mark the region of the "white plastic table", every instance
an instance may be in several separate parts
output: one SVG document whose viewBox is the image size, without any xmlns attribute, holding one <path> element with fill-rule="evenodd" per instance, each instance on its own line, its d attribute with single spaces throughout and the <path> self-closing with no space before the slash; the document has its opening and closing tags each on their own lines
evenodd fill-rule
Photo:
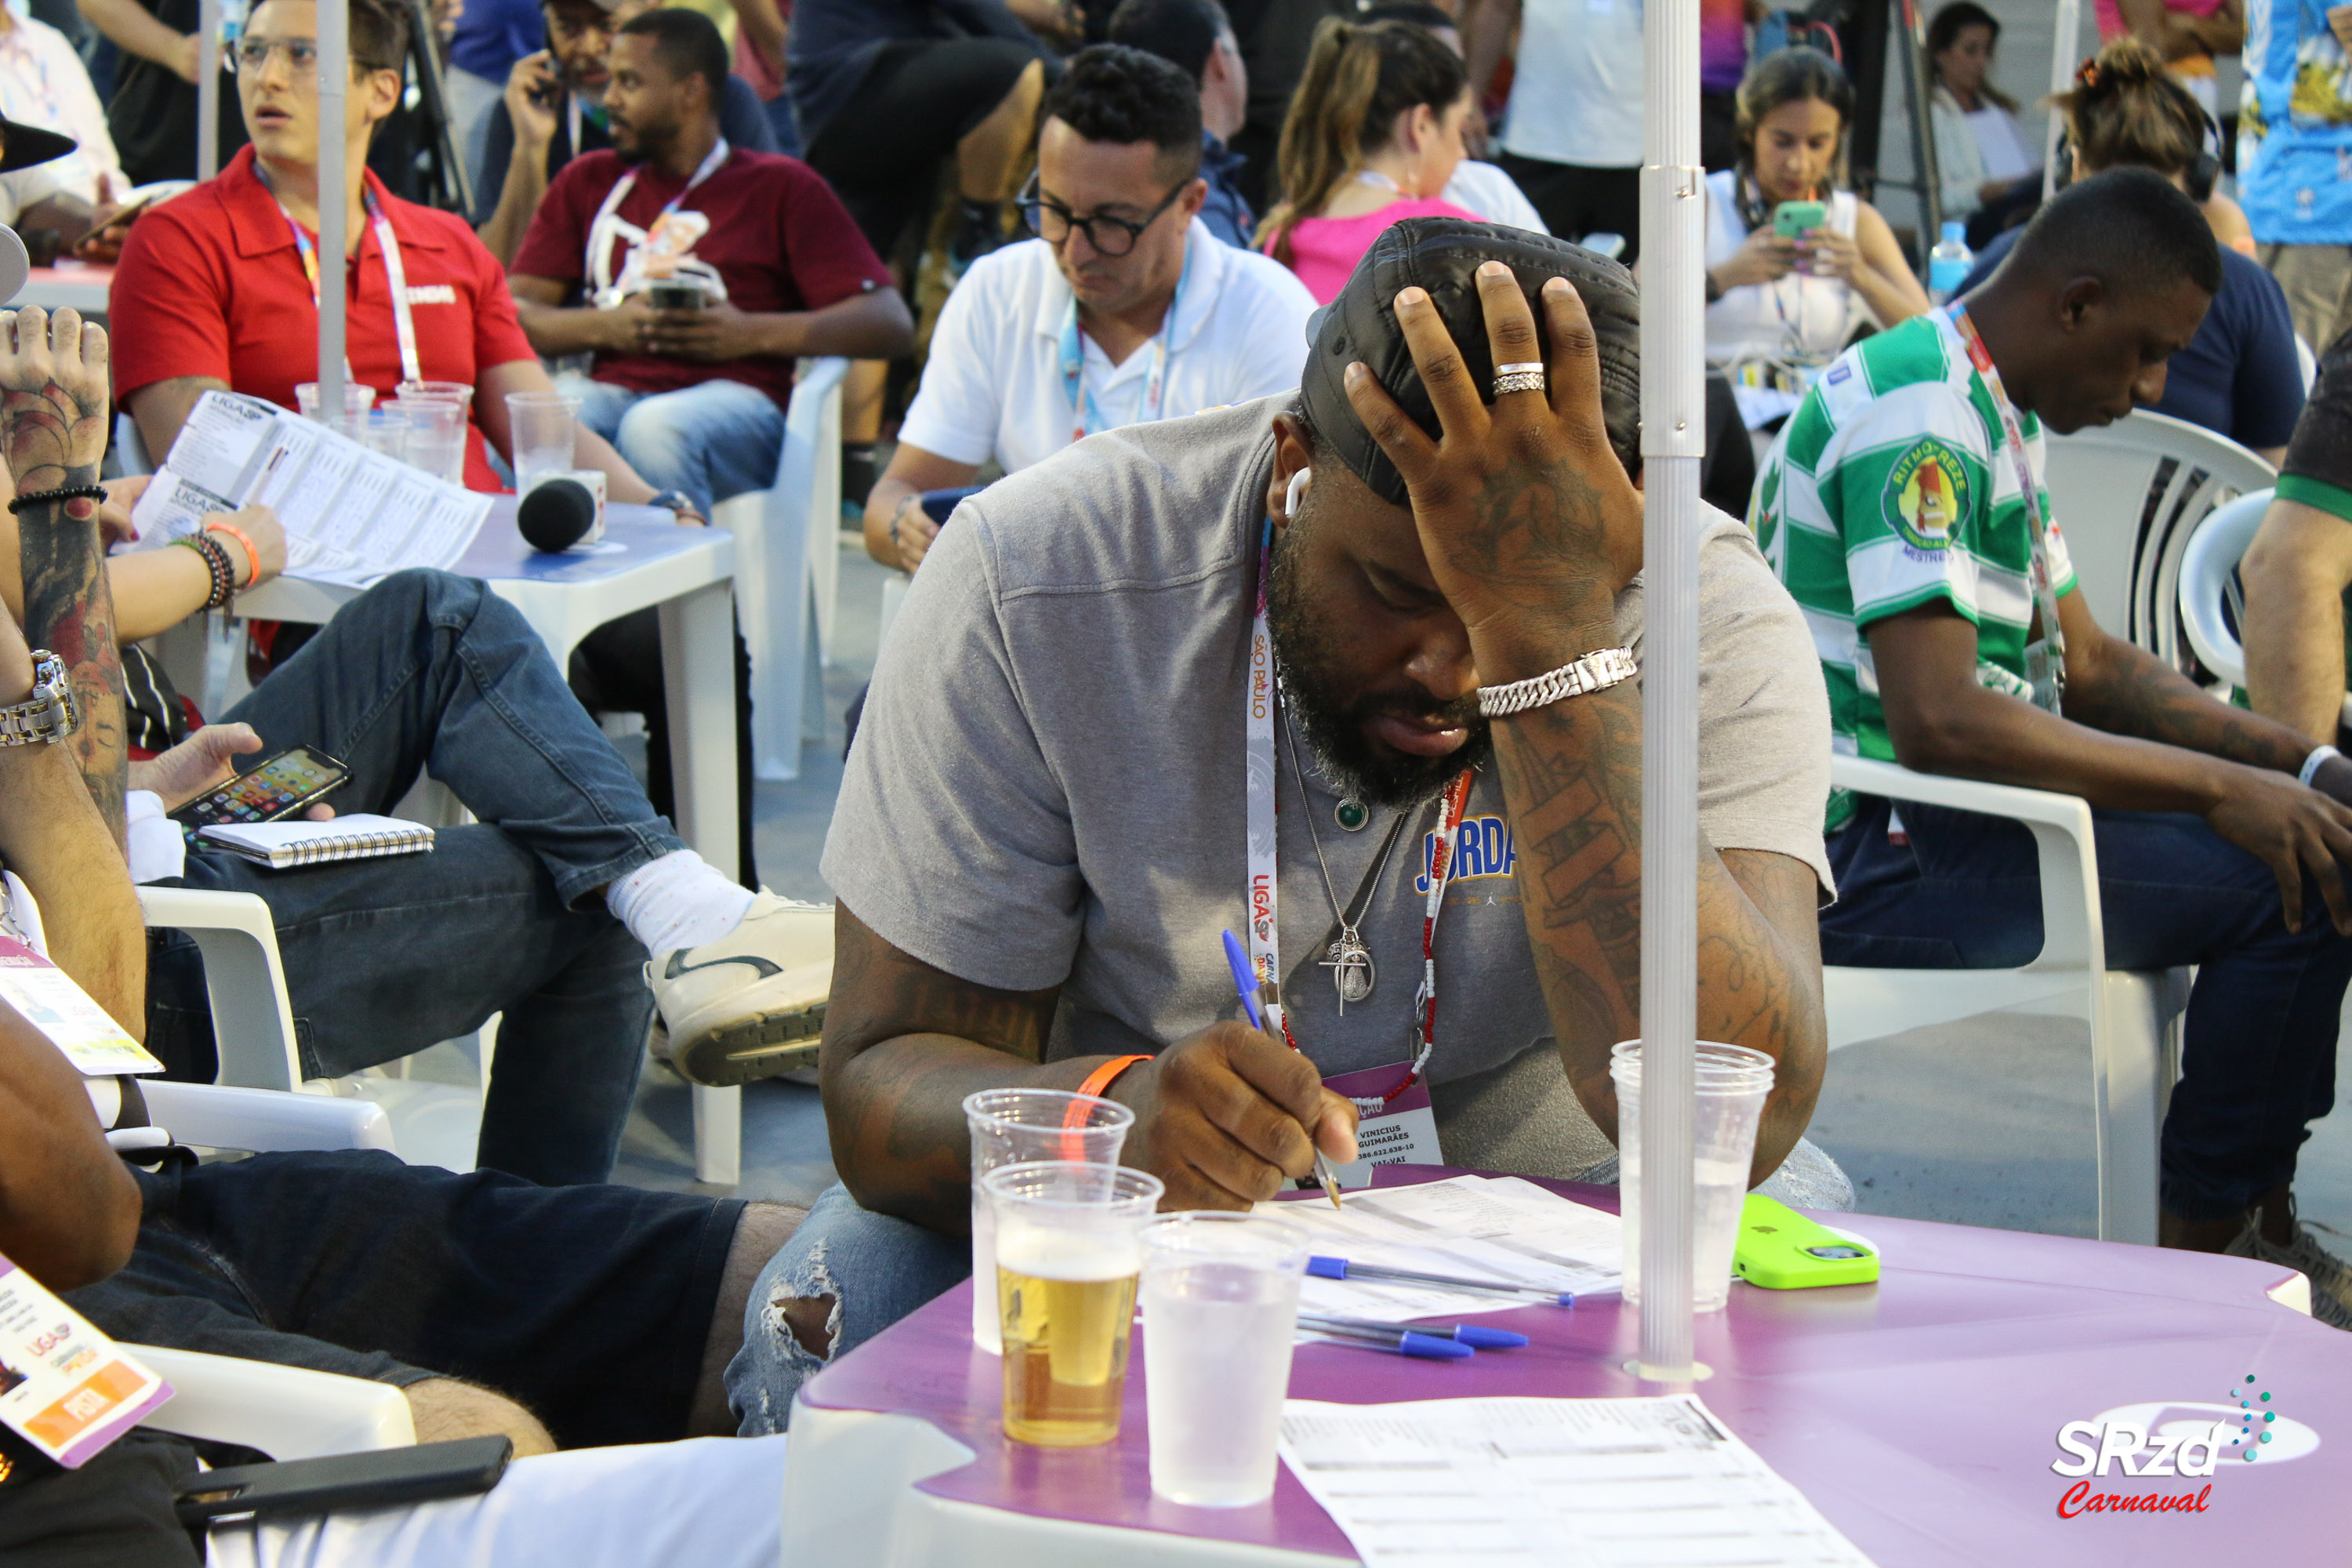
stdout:
<svg viewBox="0 0 2352 1568">
<path fill-rule="evenodd" d="M 562 670 L 573 647 L 594 627 L 648 606 L 658 610 L 678 832 L 709 863 L 729 873 L 738 865 L 732 596 L 736 541 L 724 530 L 678 526 L 664 510 L 617 503 L 607 506 L 607 536 L 601 545 L 552 555 L 534 551 L 514 527 L 515 497 L 498 497 L 474 543 L 453 571 L 479 579 L 522 613 Z M 697 1178 L 705 1183 L 732 1186 L 740 1178 L 740 1090 L 693 1089 Z M 322 625 L 360 591 L 282 576 L 236 600 L 238 615 Z"/>
</svg>

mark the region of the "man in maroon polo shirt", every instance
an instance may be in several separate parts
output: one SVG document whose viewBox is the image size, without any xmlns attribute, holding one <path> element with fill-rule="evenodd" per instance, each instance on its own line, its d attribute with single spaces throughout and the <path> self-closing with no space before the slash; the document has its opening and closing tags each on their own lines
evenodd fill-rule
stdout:
<svg viewBox="0 0 2352 1568">
<path fill-rule="evenodd" d="M 615 441 L 623 456 L 654 484 L 678 489 L 703 506 L 772 484 L 797 356 L 892 359 L 912 347 L 911 320 L 886 269 L 826 183 L 799 161 L 730 147 L 720 134 L 716 110 L 727 77 L 728 51 L 709 19 L 693 11 L 657 9 L 630 20 L 614 37 L 605 102 L 613 149 L 575 157 L 553 181 L 515 258 L 510 281 L 530 343 L 542 354 L 595 353 L 582 423 Z M 672 307 L 677 293 L 698 301 L 695 309 Z"/>
</svg>

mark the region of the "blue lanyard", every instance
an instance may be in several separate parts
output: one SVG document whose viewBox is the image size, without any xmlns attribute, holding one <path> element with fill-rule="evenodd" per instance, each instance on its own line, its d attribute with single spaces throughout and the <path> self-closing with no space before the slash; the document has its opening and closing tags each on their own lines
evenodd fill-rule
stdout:
<svg viewBox="0 0 2352 1568">
<path fill-rule="evenodd" d="M 1074 292 L 1062 326 L 1060 350 L 1066 392 L 1073 409 L 1072 443 L 1098 431 L 1116 427 L 1101 412 L 1092 391 L 1083 387 L 1085 355 L 1077 317 L 1076 300 Z M 1171 344 L 1194 250 L 1188 236 L 1185 262 L 1159 332 L 1152 340 L 1153 357 L 1146 381 L 1141 411 L 1136 423 L 1150 423 L 1163 417 Z"/>
</svg>

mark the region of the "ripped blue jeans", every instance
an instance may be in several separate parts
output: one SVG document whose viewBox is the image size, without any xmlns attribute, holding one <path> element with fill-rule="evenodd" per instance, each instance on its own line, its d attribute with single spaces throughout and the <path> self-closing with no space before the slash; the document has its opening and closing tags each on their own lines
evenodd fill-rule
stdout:
<svg viewBox="0 0 2352 1568">
<path fill-rule="evenodd" d="M 863 1209 L 839 1183 L 822 1194 L 796 1231 L 763 1268 L 747 1303 L 743 1344 L 726 1370 L 726 1386 L 743 1436 L 763 1436 L 786 1430 L 793 1400 L 803 1381 L 840 1353 L 852 1349 L 970 1277 L 971 1241 Z M 834 1300 L 827 1326 L 829 1353 L 821 1356 L 798 1344 L 786 1326 L 782 1311 L 787 1303 L 824 1297 Z"/>
</svg>

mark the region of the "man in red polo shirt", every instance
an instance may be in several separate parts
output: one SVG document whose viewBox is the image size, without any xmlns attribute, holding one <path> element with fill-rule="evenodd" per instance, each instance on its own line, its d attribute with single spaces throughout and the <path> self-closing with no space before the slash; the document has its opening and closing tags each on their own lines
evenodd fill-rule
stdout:
<svg viewBox="0 0 2352 1568">
<path fill-rule="evenodd" d="M 266 0 L 253 9 L 232 58 L 251 142 L 218 177 L 144 215 L 130 230 L 110 296 L 118 397 L 133 416 L 150 456 L 161 462 L 194 401 L 207 389 L 232 389 L 293 407 L 297 384 L 316 380 L 317 60 L 314 0 Z M 352 84 L 346 102 L 347 356 L 353 376 L 388 401 L 403 379 L 447 380 L 475 387 L 466 477 L 474 489 L 499 488 L 484 457 L 483 439 L 509 450 L 505 395 L 552 386 L 519 326 L 501 271 L 462 218 L 394 198 L 364 165 L 372 130 L 401 100 L 407 21 L 387 0 L 349 0 Z M 599 437 L 581 432 L 579 463 L 604 469 L 613 499 L 646 502 L 656 494 Z M 400 269 L 406 299 L 394 300 L 390 262 Z"/>
<path fill-rule="evenodd" d="M 522 242 L 509 279 L 527 335 L 541 354 L 595 353 L 583 424 L 614 439 L 623 457 L 652 483 L 680 490 L 702 506 L 772 484 L 797 355 L 891 359 L 911 350 L 912 322 L 888 273 L 824 181 L 797 160 L 731 148 L 720 134 L 716 110 L 727 77 L 728 51 L 710 20 L 694 11 L 658 8 L 626 22 L 614 38 L 605 102 L 613 149 L 577 157 L 556 176 Z M 698 309 L 656 308 L 656 289 L 665 292 L 693 288 Z"/>
</svg>

